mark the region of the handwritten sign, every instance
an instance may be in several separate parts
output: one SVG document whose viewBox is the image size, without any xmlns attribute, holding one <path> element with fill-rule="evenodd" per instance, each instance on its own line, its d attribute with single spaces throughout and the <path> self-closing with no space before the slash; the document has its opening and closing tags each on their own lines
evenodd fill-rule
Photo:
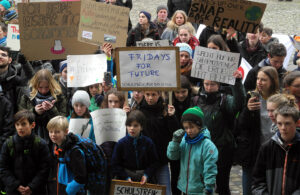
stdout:
<svg viewBox="0 0 300 195">
<path fill-rule="evenodd" d="M 67 56 L 67 61 L 68 67 L 67 65 L 68 78 L 67 83 L 68 87 L 83 87 L 97 83 L 102 83 L 104 76 L 104 72 L 108 71 L 107 70 L 107 62 L 106 55 L 104 54 L 95 54 L 93 55 L 73 55 Z"/>
<path fill-rule="evenodd" d="M 120 139 L 124 137 L 126 134 L 126 128 L 125 124 L 127 116 L 125 111 L 121 109 L 117 108 L 112 108 L 114 109 L 102 109 L 91 112 L 91 115 L 93 120 L 94 128 L 94 132 L 96 140 L 96 143 L 99 145 L 107 141 L 112 141 L 116 142 Z"/>
<path fill-rule="evenodd" d="M 78 36 L 79 41 L 93 44 L 97 45 L 101 45 L 105 42 L 111 43 L 113 47 L 122 47 L 126 46 L 127 35 L 128 27 L 129 13 L 130 9 L 125 7 L 110 5 L 93 1 L 87 0 L 81 0 L 81 12 Z"/>
<path fill-rule="evenodd" d="M 144 194 L 151 195 L 165 195 L 166 193 L 166 186 L 161 185 L 147 184 L 149 183 L 143 184 L 143 185 L 138 182 L 131 182 L 119 180 L 112 180 L 111 184 L 110 195 L 146 195 Z"/>
<path fill-rule="evenodd" d="M 233 76 L 234 71 L 238 68 L 239 59 L 240 53 L 234 53 L 217 50 L 197 46 L 195 50 L 194 58 L 192 67 L 191 76 L 194 77 L 214 81 L 225 83 L 233 85 L 235 84 L 235 79 Z"/>
<path fill-rule="evenodd" d="M 257 29 L 262 17 L 267 4 L 254 2 L 243 0 L 193 0 L 189 13 L 188 21 L 196 23 L 203 23 L 209 26 L 214 27 L 219 27 L 220 29 L 232 27 L 238 31 L 243 32 L 256 33 L 256 29 Z"/>
<path fill-rule="evenodd" d="M 97 46 L 93 46 L 89 44 L 83 43 L 77 41 L 78 27 L 80 16 L 80 2 L 73 2 L 50 2 L 28 3 L 19 3 L 18 8 L 20 31 L 20 36 L 21 50 L 28 60 L 38 60 L 65 59 L 67 55 L 91 54 L 96 52 L 98 48 Z"/>
<path fill-rule="evenodd" d="M 118 90 L 130 91 L 131 90 L 140 90 L 144 89 L 153 90 L 164 90 L 169 91 L 178 89 L 180 86 L 180 78 L 179 55 L 179 47 L 129 47 L 127 48 L 116 48 L 117 83 Z"/>
<path fill-rule="evenodd" d="M 8 24 L 7 41 L 7 47 L 8 47 L 12 48 L 10 49 L 14 51 L 19 51 L 20 49 L 20 40 L 19 25 L 15 24 Z"/>
<path fill-rule="evenodd" d="M 69 132 L 71 132 L 75 134 L 79 135 L 83 137 L 88 138 L 91 130 L 91 124 L 89 124 L 89 121 L 90 119 L 71 118 L 69 122 Z"/>
<path fill-rule="evenodd" d="M 155 40 L 151 41 L 137 41 L 136 44 L 137 47 L 157 47 L 170 46 L 169 41 L 167 40 Z"/>
</svg>

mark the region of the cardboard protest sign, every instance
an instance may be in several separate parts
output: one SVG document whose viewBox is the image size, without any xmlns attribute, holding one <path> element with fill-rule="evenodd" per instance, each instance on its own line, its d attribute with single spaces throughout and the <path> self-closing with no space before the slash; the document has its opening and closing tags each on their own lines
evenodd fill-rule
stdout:
<svg viewBox="0 0 300 195">
<path fill-rule="evenodd" d="M 191 77 L 194 77 L 208 80 L 215 81 L 232 85 L 236 84 L 235 83 L 235 79 L 233 76 L 234 71 L 238 68 L 239 59 L 240 53 L 234 53 L 217 50 L 197 46 L 195 50 L 193 62 L 192 66 Z"/>
<path fill-rule="evenodd" d="M 152 90 L 158 90 L 171 91 L 180 88 L 180 78 L 179 47 L 129 47 L 127 48 L 116 48 L 117 84 L 118 90 L 130 91 L 131 90 L 141 90 L 145 89 Z"/>
<path fill-rule="evenodd" d="M 67 65 L 68 63 L 67 70 L 68 74 L 67 81 L 67 86 L 70 87 L 84 87 L 97 83 L 101 83 L 103 82 L 104 74 L 107 70 L 107 59 L 105 54 L 96 54 L 92 55 L 73 55 L 67 56 Z"/>
<path fill-rule="evenodd" d="M 105 42 L 111 43 L 113 47 L 122 47 L 126 46 L 127 35 L 128 27 L 129 13 L 130 9 L 125 7 L 110 5 L 89 0 L 81 0 L 81 13 L 79 27 L 78 36 L 78 40 L 80 41 L 97 45 L 101 45 Z"/>
<path fill-rule="evenodd" d="M 169 41 L 170 40 L 155 40 L 151 41 L 137 41 L 136 44 L 137 47 L 157 47 L 170 46 Z"/>
<path fill-rule="evenodd" d="M 267 4 L 254 2 L 243 0 L 235 0 L 237 1 L 229 0 L 193 0 L 189 13 L 188 21 L 199 24 L 202 23 L 212 27 L 219 27 L 220 29 L 232 27 L 236 30 L 242 32 L 256 33 L 256 30 L 261 20 Z"/>
<path fill-rule="evenodd" d="M 127 116 L 125 111 L 121 109 L 117 108 L 112 108 L 114 109 L 101 109 L 91 112 L 92 120 L 93 118 L 94 131 L 96 142 L 99 145 L 107 141 L 112 141 L 116 142 L 120 139 L 124 137 L 126 134 L 126 128 L 125 124 Z"/>
<path fill-rule="evenodd" d="M 89 124 L 89 120 L 91 119 L 72 118 L 71 118 L 69 122 L 69 132 L 71 132 L 75 134 L 79 135 L 83 137 L 88 138 L 91 130 L 91 124 Z"/>
<path fill-rule="evenodd" d="M 131 182 L 120 180 L 115 180 L 113 179 L 111 183 L 110 191 L 110 195 L 141 195 L 148 194 L 162 195 L 166 195 L 166 186 L 160 185 L 151 184 L 145 183 L 147 184 L 141 184 L 138 182 Z"/>
<path fill-rule="evenodd" d="M 10 47 L 12 51 L 19 51 L 20 49 L 20 40 L 19 25 L 15 24 L 8 24 L 7 39 L 7 47 Z"/>
<path fill-rule="evenodd" d="M 39 3 L 19 3 L 18 8 L 20 31 L 21 52 L 25 55 L 28 60 L 38 60 L 65 59 L 67 55 L 91 54 L 97 51 L 98 47 L 89 44 L 83 43 L 77 41 L 78 27 L 80 16 L 80 2 L 41 2 Z"/>
</svg>

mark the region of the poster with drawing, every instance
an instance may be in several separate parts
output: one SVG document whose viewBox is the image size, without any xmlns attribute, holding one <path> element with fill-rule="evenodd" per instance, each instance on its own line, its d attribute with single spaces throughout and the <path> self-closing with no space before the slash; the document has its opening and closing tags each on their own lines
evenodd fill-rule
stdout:
<svg viewBox="0 0 300 195">
<path fill-rule="evenodd" d="M 126 46 L 127 35 L 128 27 L 129 13 L 130 9 L 128 8 L 114 5 L 106 4 L 88 0 L 81 0 L 81 7 L 79 28 L 78 35 L 78 39 L 79 41 L 96 45 L 101 45 L 105 42 L 112 43 L 113 48 L 118 47 L 122 47 Z"/>
<path fill-rule="evenodd" d="M 68 63 L 67 70 L 68 74 L 67 81 L 67 86 L 70 87 L 84 87 L 97 83 L 101 83 L 103 82 L 104 74 L 107 70 L 107 58 L 105 54 L 95 54 L 91 55 L 71 55 L 67 56 L 67 65 Z"/>
<path fill-rule="evenodd" d="M 93 120 L 95 139 L 96 137 L 96 143 L 99 145 L 107 141 L 112 141 L 116 142 L 120 139 L 124 137 L 126 134 L 126 128 L 125 124 L 127 116 L 125 111 L 122 109 L 117 108 L 113 108 L 111 109 L 101 109 L 91 112 L 91 115 Z"/>
<path fill-rule="evenodd" d="M 21 52 L 25 55 L 28 60 L 42 60 L 65 59 L 67 55 L 91 54 L 97 51 L 98 47 L 93 45 L 88 44 L 77 41 L 78 27 L 80 16 L 80 2 L 67 1 L 69 2 L 47 2 L 25 3 L 19 3 L 18 7 L 20 35 Z"/>
</svg>

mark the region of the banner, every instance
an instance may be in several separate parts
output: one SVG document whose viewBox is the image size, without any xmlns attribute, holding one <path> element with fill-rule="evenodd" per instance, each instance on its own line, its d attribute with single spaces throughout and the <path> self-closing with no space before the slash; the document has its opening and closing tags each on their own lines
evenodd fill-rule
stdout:
<svg viewBox="0 0 300 195">
<path fill-rule="evenodd" d="M 69 132 L 71 132 L 75 134 L 79 135 L 83 137 L 88 138 L 91 130 L 91 124 L 89 124 L 89 120 L 91 119 L 71 118 L 69 122 Z"/>
<path fill-rule="evenodd" d="M 137 47 L 157 47 L 170 46 L 169 41 L 170 40 L 155 40 L 151 41 L 137 41 L 136 44 Z"/>
<path fill-rule="evenodd" d="M 193 0 L 190 8 L 188 21 L 195 23 L 202 24 L 202 23 L 212 27 L 217 27 L 220 29 L 227 29 L 231 27 L 240 32 L 256 33 L 264 12 L 267 4 L 243 0 L 235 0 L 237 1 L 229 0 Z"/>
<path fill-rule="evenodd" d="M 67 85 L 69 87 L 85 87 L 94 84 L 98 83 L 102 83 L 104 78 L 104 74 L 107 70 L 107 58 L 105 54 L 96 54 L 92 55 L 73 55 L 67 56 L 67 65 L 68 63 L 67 70 L 68 74 Z"/>
<path fill-rule="evenodd" d="M 7 39 L 7 47 L 10 47 L 12 51 L 19 51 L 20 49 L 20 40 L 19 25 L 15 24 L 8 24 Z"/>
<path fill-rule="evenodd" d="M 116 48 L 117 84 L 118 91 L 119 90 L 129 91 L 134 90 L 139 91 L 147 89 L 148 90 L 161 90 L 168 91 L 177 90 L 180 86 L 179 47 L 129 47 L 127 48 Z"/>
<path fill-rule="evenodd" d="M 242 58 L 240 66 L 238 69 L 240 72 L 241 70 L 242 76 L 242 83 L 244 84 L 245 81 L 249 72 L 252 68 L 252 66 L 248 63 L 246 59 Z"/>
<path fill-rule="evenodd" d="M 138 182 L 131 182 L 120 180 L 115 180 L 113 179 L 111 183 L 110 191 L 110 195 L 155 195 L 166 195 L 166 186 L 162 185 L 158 185 L 146 183 L 147 184 L 141 184 Z"/>
<path fill-rule="evenodd" d="M 234 53 L 217 50 L 197 46 L 195 50 L 192 68 L 191 77 L 199 78 L 207 80 L 215 81 L 232 85 L 236 84 L 235 83 L 235 77 L 233 77 L 233 73 L 238 67 L 240 53 Z"/>
<path fill-rule="evenodd" d="M 89 0 L 81 0 L 81 12 L 78 35 L 78 39 L 79 41 L 93 44 L 97 45 L 101 45 L 105 42 L 111 43 L 113 47 L 122 47 L 126 46 L 127 34 L 128 29 L 129 13 L 130 9 L 129 8 L 97 2 Z"/>
<path fill-rule="evenodd" d="M 112 108 L 114 109 L 101 109 L 94 111 L 90 113 L 92 117 L 93 121 L 95 138 L 96 138 L 96 143 L 99 145 L 107 141 L 112 141 L 116 142 L 120 139 L 126 136 L 126 128 L 125 124 L 127 116 L 125 111 L 121 109 L 117 108 Z"/>
<path fill-rule="evenodd" d="M 93 46 L 89 44 L 83 43 L 77 41 L 78 27 L 80 16 L 80 2 L 71 2 L 51 2 L 29 3 L 19 3 L 18 6 L 19 22 L 20 34 L 21 52 L 25 55 L 28 60 L 42 60 L 65 59 L 67 55 L 92 54 L 96 52 L 98 48 L 97 46 Z"/>
</svg>

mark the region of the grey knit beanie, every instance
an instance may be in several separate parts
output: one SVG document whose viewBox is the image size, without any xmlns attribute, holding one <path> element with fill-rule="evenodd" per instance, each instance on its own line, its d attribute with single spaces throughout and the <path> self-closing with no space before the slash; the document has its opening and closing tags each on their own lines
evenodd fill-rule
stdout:
<svg viewBox="0 0 300 195">
<path fill-rule="evenodd" d="M 168 7 L 165 5 L 159 5 L 157 8 L 156 12 L 157 14 L 160 10 L 165 9 L 168 13 Z"/>
<path fill-rule="evenodd" d="M 90 105 L 90 98 L 87 92 L 83 90 L 77 90 L 74 94 L 72 98 L 72 107 L 73 107 L 75 103 L 81 103 L 87 107 L 88 109 Z"/>
</svg>

